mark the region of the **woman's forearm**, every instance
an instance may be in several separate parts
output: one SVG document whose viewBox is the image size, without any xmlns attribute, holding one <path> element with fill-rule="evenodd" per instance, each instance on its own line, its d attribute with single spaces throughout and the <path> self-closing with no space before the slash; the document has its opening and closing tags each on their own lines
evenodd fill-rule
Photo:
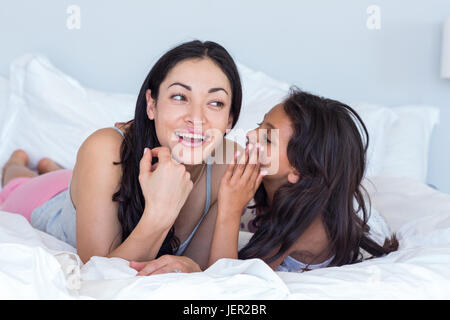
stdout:
<svg viewBox="0 0 450 320">
<path fill-rule="evenodd" d="M 131 261 L 146 261 L 153 260 L 158 253 L 166 236 L 170 229 L 170 226 L 164 226 L 157 224 L 159 223 L 152 218 L 152 210 L 158 210 L 155 208 L 146 208 L 139 222 L 127 238 L 117 247 L 108 254 L 107 257 L 119 257 Z"/>
<path fill-rule="evenodd" d="M 239 212 L 231 212 L 219 205 L 218 210 L 210 252 L 208 263 L 208 267 L 221 258 L 227 258 L 238 259 L 238 242 L 240 222 L 240 218 L 242 210 Z"/>
</svg>

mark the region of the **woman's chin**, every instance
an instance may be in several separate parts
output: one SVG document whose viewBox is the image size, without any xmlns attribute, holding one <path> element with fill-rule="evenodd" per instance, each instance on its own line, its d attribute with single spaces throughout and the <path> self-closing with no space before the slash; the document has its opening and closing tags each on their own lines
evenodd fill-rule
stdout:
<svg viewBox="0 0 450 320">
<path fill-rule="evenodd" d="M 180 148 L 176 148 L 175 153 L 172 149 L 172 155 L 173 159 L 180 163 L 187 165 L 196 165 L 204 163 L 208 158 L 211 154 L 211 151 L 205 150 L 204 146 L 194 147 L 189 147 L 183 146 Z"/>
</svg>

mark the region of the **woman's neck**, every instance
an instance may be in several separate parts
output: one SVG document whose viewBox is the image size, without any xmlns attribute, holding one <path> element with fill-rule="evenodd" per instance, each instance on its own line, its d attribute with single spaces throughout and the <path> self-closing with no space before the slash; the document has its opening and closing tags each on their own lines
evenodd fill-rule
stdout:
<svg viewBox="0 0 450 320">
<path fill-rule="evenodd" d="M 185 167 L 187 172 L 189 172 L 191 177 L 191 181 L 195 184 L 195 183 L 200 177 L 201 176 L 206 165 L 205 163 L 201 163 L 203 164 L 192 165 L 188 165 L 184 164 Z"/>
</svg>

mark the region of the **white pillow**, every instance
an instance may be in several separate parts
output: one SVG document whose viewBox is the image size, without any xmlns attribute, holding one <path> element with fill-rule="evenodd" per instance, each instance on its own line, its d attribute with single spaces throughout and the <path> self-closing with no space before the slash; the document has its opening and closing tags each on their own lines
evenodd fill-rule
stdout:
<svg viewBox="0 0 450 320">
<path fill-rule="evenodd" d="M 428 159 L 429 145 L 433 129 L 439 121 L 439 109 L 431 106 L 415 106 L 411 105 L 391 108 L 397 114 L 398 119 L 390 129 L 388 133 L 387 147 L 383 165 L 380 175 L 387 176 L 410 178 L 422 182 L 426 182 L 428 163 Z"/>
<path fill-rule="evenodd" d="M 367 159 L 365 176 L 369 177 L 379 176 L 383 169 L 389 131 L 394 123 L 398 120 L 398 115 L 389 108 L 378 105 L 365 103 L 355 103 L 350 106 L 356 111 L 363 121 L 367 129 L 369 136 L 369 143 L 367 153 Z"/>
<path fill-rule="evenodd" d="M 9 89 L 9 81 L 6 77 L 0 76 L 0 146 L 3 140 L 4 141 L 5 141 L 4 134 L 6 132 L 8 116 L 8 111 Z M 2 171 L 0 167 L 0 182 L 2 179 Z M 0 184 L 0 190 L 2 189 L 1 182 Z"/>
<path fill-rule="evenodd" d="M 30 168 L 36 168 L 37 162 L 43 157 L 50 157 L 66 168 L 73 168 L 75 163 L 77 150 L 83 141 L 95 130 L 105 127 L 114 126 L 115 121 L 126 121 L 133 118 L 136 100 L 137 96 L 122 94 L 109 94 L 85 88 L 77 81 L 57 69 L 44 56 L 27 54 L 12 62 L 10 70 L 10 107 L 14 112 L 9 113 L 6 119 L 12 123 L 5 133 L 0 145 L 0 167 L 4 164 L 14 150 L 20 148 L 24 149 L 30 156 Z"/>
<path fill-rule="evenodd" d="M 6 77 L 0 76 L 0 138 L 2 137 L 2 133 L 5 129 L 5 123 L 7 119 L 8 106 L 9 94 L 9 81 Z"/>
<path fill-rule="evenodd" d="M 30 166 L 34 168 L 41 157 L 51 157 L 66 168 L 73 168 L 76 158 L 76 152 L 83 141 L 94 131 L 103 127 L 113 126 L 115 121 L 125 121 L 133 118 L 137 95 L 109 94 L 85 88 L 78 82 L 53 66 L 48 59 L 39 55 L 27 54 L 13 61 L 10 70 L 10 94 L 9 111 L 6 115 L 5 122 L 10 124 L 1 131 L 0 152 L 0 167 L 4 164 L 14 149 L 21 148 L 26 150 L 30 156 Z M 287 97 L 290 85 L 272 78 L 264 73 L 252 70 L 241 63 L 237 63 L 243 85 L 243 104 L 239 119 L 234 129 L 226 136 L 245 146 L 245 132 L 255 128 L 267 111 Z M 370 138 L 368 176 L 379 175 L 382 158 L 385 152 L 386 130 L 396 119 L 395 114 L 388 108 L 366 104 L 353 106 L 360 115 L 368 128 Z"/>
</svg>

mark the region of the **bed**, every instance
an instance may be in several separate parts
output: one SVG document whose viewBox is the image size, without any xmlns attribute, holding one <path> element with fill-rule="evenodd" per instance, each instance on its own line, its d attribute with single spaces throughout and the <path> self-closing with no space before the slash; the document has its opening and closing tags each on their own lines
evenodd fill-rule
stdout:
<svg viewBox="0 0 450 320">
<path fill-rule="evenodd" d="M 0 299 L 206 299 L 277 299 L 450 299 L 450 196 L 428 185 L 426 179 L 428 146 L 433 127 L 440 118 L 437 109 L 429 105 L 389 107 L 360 102 L 351 104 L 361 115 L 370 133 L 369 161 L 364 184 L 370 195 L 373 207 L 387 225 L 385 233 L 396 232 L 400 243 L 400 249 L 384 257 L 366 260 L 356 264 L 321 269 L 300 273 L 275 272 L 259 259 L 243 260 L 221 259 L 202 273 L 175 273 L 136 278 L 136 271 L 130 268 L 127 261 L 117 258 L 94 257 L 83 265 L 74 248 L 45 233 L 35 229 L 21 216 L 0 210 Z M 43 55 L 26 54 L 15 59 L 11 65 L 9 77 L 0 77 L 0 166 L 4 163 L 14 149 L 23 148 L 30 154 L 30 167 L 35 167 L 40 157 L 50 156 L 67 168 L 73 167 L 77 148 L 90 133 L 99 128 L 132 118 L 136 96 L 127 94 L 107 93 L 87 88 L 57 68 Z M 252 128 L 267 110 L 281 100 L 289 89 L 289 85 L 238 63 L 244 88 L 244 99 L 242 115 L 229 137 L 242 144 L 240 133 Z M 249 234 L 242 231 L 240 235 L 240 246 L 248 240 Z"/>
</svg>

